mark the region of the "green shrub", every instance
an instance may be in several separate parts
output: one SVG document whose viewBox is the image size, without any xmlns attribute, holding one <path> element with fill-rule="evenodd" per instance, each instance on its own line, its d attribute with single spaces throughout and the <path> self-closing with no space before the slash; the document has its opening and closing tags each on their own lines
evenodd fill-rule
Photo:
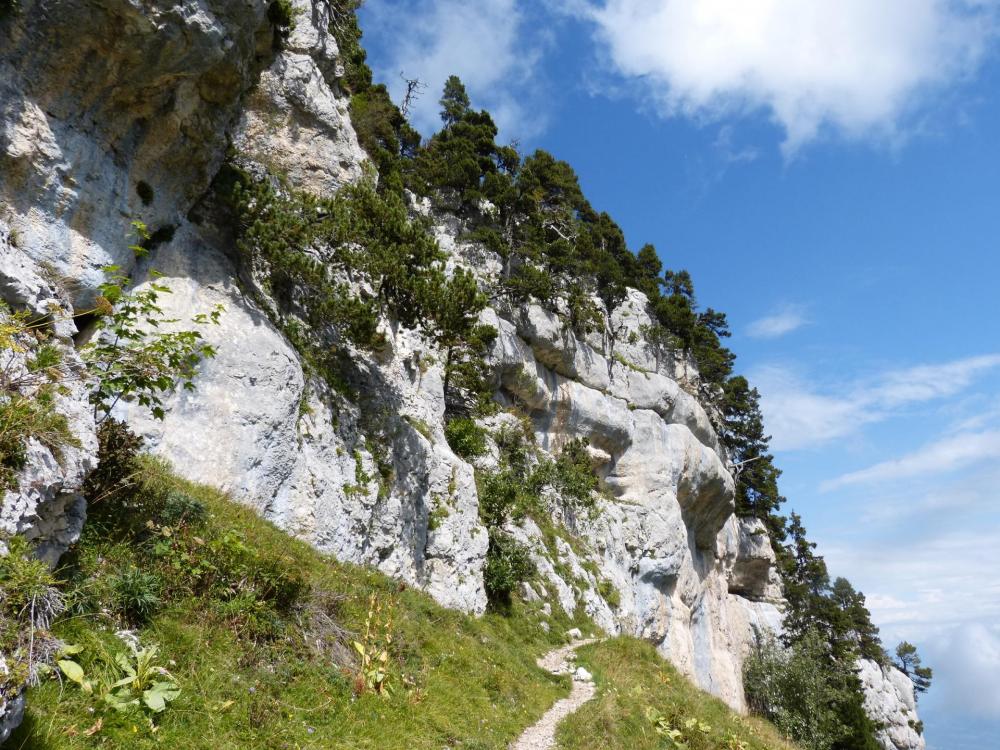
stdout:
<svg viewBox="0 0 1000 750">
<path fill-rule="evenodd" d="M 87 499 L 88 522 L 101 524 L 107 522 L 117 527 L 123 527 L 129 525 L 142 526 L 150 516 L 151 510 L 138 508 L 137 503 L 148 501 L 148 497 L 135 491 L 141 477 L 142 467 L 139 461 L 139 453 L 142 449 L 143 439 L 130 430 L 126 423 L 110 417 L 97 425 L 97 467 L 88 475 L 82 489 Z"/>
<path fill-rule="evenodd" d="M 825 639 L 817 631 L 809 631 L 788 648 L 782 648 L 772 635 L 760 636 L 754 649 L 744 662 L 744 686 L 748 704 L 752 711 L 770 720 L 780 729 L 809 750 L 877 750 L 873 724 L 862 709 L 860 685 L 850 666 L 840 665 L 832 659 Z"/>
<path fill-rule="evenodd" d="M 564 503 L 574 508 L 593 508 L 595 504 L 593 493 L 599 488 L 600 483 L 594 468 L 593 460 L 587 450 L 589 442 L 586 438 L 570 440 L 561 450 L 556 460 L 553 485 L 559 492 Z"/>
<path fill-rule="evenodd" d="M 477 424 L 475 420 L 470 418 L 461 417 L 449 420 L 445 426 L 445 436 L 450 447 L 457 455 L 466 460 L 471 460 L 486 453 L 486 431 Z"/>
<path fill-rule="evenodd" d="M 158 516 L 160 523 L 169 527 L 184 525 L 189 526 L 199 526 L 206 520 L 207 510 L 204 503 L 181 491 L 169 491 L 166 496 Z"/>
<path fill-rule="evenodd" d="M 529 579 L 536 571 L 536 567 L 527 548 L 509 534 L 498 529 L 491 529 L 486 564 L 484 568 L 484 584 L 489 598 L 493 604 L 509 604 L 511 595 L 518 584 Z"/>
<path fill-rule="evenodd" d="M 598 582 L 598 593 L 608 604 L 613 609 L 617 609 L 621 603 L 621 597 L 619 591 L 612 582 L 601 577 Z"/>
</svg>

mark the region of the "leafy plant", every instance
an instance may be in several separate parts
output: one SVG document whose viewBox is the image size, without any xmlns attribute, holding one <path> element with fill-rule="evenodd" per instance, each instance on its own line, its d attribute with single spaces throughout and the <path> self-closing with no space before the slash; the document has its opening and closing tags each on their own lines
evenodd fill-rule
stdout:
<svg viewBox="0 0 1000 750">
<path fill-rule="evenodd" d="M 393 605 L 391 601 L 385 606 L 375 592 L 370 595 L 368 611 L 361 640 L 352 641 L 352 646 L 360 659 L 355 682 L 355 693 L 371 692 L 383 696 L 389 696 L 392 691 L 389 667 L 390 661 L 390 651 L 393 642 L 392 623 Z"/>
<path fill-rule="evenodd" d="M 95 696 L 115 711 L 123 712 L 140 711 L 150 714 L 163 713 L 168 704 L 180 695 L 180 687 L 171 673 L 156 662 L 159 651 L 158 645 L 151 645 L 144 648 L 132 643 L 127 651 L 120 651 L 104 666 L 108 669 L 94 677 L 89 677 L 79 660 L 70 657 L 81 653 L 85 648 L 76 645 L 63 647 L 57 656 L 56 665 L 63 676 L 80 687 L 85 694 Z"/>
<path fill-rule="evenodd" d="M 861 709 L 860 685 L 851 664 L 842 664 L 831 658 L 829 647 L 823 636 L 815 631 L 808 631 L 786 650 L 771 636 L 761 636 L 744 664 L 744 685 L 748 703 L 752 711 L 769 719 L 784 732 L 810 750 L 829 750 L 833 748 L 878 748 L 874 736 L 874 726 Z"/>
<path fill-rule="evenodd" d="M 178 323 L 178 319 L 166 319 L 159 304 L 161 295 L 171 293 L 169 286 L 153 281 L 144 289 L 125 293 L 124 286 L 128 280 L 115 265 L 105 269 L 109 276 L 108 281 L 101 285 L 95 337 L 81 352 L 94 378 L 94 387 L 90 396 L 96 418 L 103 422 L 120 401 L 135 401 L 150 408 L 154 417 L 161 419 L 165 416 L 162 399 L 179 385 L 186 390 L 193 390 L 198 366 L 204 359 L 215 357 L 216 349 L 205 342 L 197 330 L 160 331 L 160 327 Z M 197 325 L 218 324 L 224 308 L 218 304 L 210 313 L 194 315 L 191 322 Z"/>
<path fill-rule="evenodd" d="M 204 522 L 207 516 L 207 509 L 201 501 L 183 492 L 177 491 L 169 491 L 163 502 L 162 508 L 158 514 L 160 523 L 169 527 L 185 525 L 190 526 L 197 526 Z"/>
<path fill-rule="evenodd" d="M 657 734 L 664 738 L 667 748 L 676 748 L 676 750 L 687 750 L 691 747 L 690 742 L 696 737 L 710 735 L 713 731 L 710 725 L 698 718 L 692 717 L 681 720 L 672 720 L 652 708 L 647 708 L 646 717 L 652 724 Z"/>
<path fill-rule="evenodd" d="M 594 493 L 600 485 L 594 466 L 593 460 L 587 450 L 589 443 L 587 438 L 570 440 L 561 450 L 555 462 L 553 484 L 566 504 L 574 508 L 593 508 L 595 504 Z"/>
<path fill-rule="evenodd" d="M 159 713 L 166 709 L 166 704 L 179 697 L 180 688 L 170 672 L 155 663 L 160 648 L 154 644 L 143 648 L 133 648 L 130 654 L 119 653 L 115 661 L 125 675 L 111 685 L 111 690 L 106 698 L 117 710 L 124 710 L 140 704 L 153 713 Z"/>
<path fill-rule="evenodd" d="M 528 549 L 509 534 L 498 528 L 494 527 L 489 529 L 489 545 L 486 563 L 483 573 L 486 591 L 492 602 L 499 604 L 509 603 L 511 594 L 518 584 L 530 578 L 537 571 Z"/>
</svg>

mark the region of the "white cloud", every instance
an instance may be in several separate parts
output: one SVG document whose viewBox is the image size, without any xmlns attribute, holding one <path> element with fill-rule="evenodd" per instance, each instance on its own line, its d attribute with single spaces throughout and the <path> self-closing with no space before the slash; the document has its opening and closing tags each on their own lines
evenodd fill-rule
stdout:
<svg viewBox="0 0 1000 750">
<path fill-rule="evenodd" d="M 1000 459 L 1000 430 L 976 433 L 966 433 L 948 437 L 930 444 L 914 452 L 895 459 L 878 463 L 865 469 L 845 474 L 820 486 L 823 492 L 847 486 L 904 479 L 953 471 L 989 459 Z"/>
<path fill-rule="evenodd" d="M 918 401 L 928 400 L 952 395 L 964 389 L 979 375 L 1000 366 L 1000 355 L 984 355 L 942 364 L 919 366 L 887 374 L 884 378 L 884 382 L 874 391 L 872 398 L 888 406 L 893 406 Z"/>
<path fill-rule="evenodd" d="M 931 644 L 924 659 L 935 669 L 935 691 L 949 710 L 962 715 L 969 715 L 1000 720 L 1000 626 L 973 623 L 955 629 L 942 638 Z"/>
<path fill-rule="evenodd" d="M 866 424 L 883 421 L 897 409 L 910 405 L 953 396 L 970 386 L 976 378 L 1000 366 L 1000 355 L 984 355 L 941 364 L 919 366 L 886 372 L 875 378 L 838 387 L 826 393 L 803 381 L 787 368 L 773 366 L 757 367 L 751 375 L 761 393 L 761 406 L 775 450 L 793 450 L 812 447 L 855 433 Z"/>
<path fill-rule="evenodd" d="M 819 551 L 824 555 L 832 574 L 845 576 L 864 592 L 874 620 L 884 631 L 887 643 L 902 639 L 931 642 L 950 629 L 975 621 L 996 621 L 1000 616 L 1000 582 L 993 576 L 984 577 L 983 572 L 1000 569 L 1000 532 L 995 517 L 988 512 L 966 517 L 981 525 L 982 529 L 913 530 L 910 535 L 892 540 L 881 534 L 870 540 L 845 538 L 838 533 L 837 544 L 826 545 L 820 536 Z M 948 516 L 943 511 L 938 521 Z"/>
<path fill-rule="evenodd" d="M 869 489 L 865 491 L 866 500 L 860 512 L 861 524 L 880 524 L 888 528 L 896 529 L 905 524 L 912 524 L 918 527 L 923 524 L 940 525 L 942 519 L 953 521 L 979 511 L 993 509 L 1000 511 L 1000 493 L 996 488 L 1000 487 L 1000 469 L 995 462 L 986 461 L 985 465 L 969 471 L 964 471 L 942 483 L 929 483 L 921 477 L 916 483 L 899 482 L 878 488 L 878 501 L 872 501 Z"/>
<path fill-rule="evenodd" d="M 788 370 L 780 367 L 762 367 L 754 370 L 751 378 L 761 392 L 761 405 L 768 431 L 772 437 L 771 446 L 776 450 L 794 450 L 814 446 L 851 433 L 873 418 L 856 399 L 844 396 L 826 395 L 815 392 Z"/>
<path fill-rule="evenodd" d="M 976 69 L 993 37 L 996 5 L 993 0 L 839 0 L 835 2 L 812 2 L 804 0 L 603 0 L 595 3 L 561 3 L 589 17 L 596 24 L 598 37 L 619 74 L 640 80 L 663 113 L 711 119 L 765 109 L 785 131 L 785 154 L 790 154 L 829 127 L 848 137 L 898 137 L 908 114 L 920 106 L 925 92 L 945 87 Z"/>
<path fill-rule="evenodd" d="M 739 147 L 735 146 L 734 129 L 732 125 L 722 125 L 713 144 L 713 148 L 725 167 L 729 165 L 750 163 L 756 161 L 761 153 L 755 148 L 747 146 Z"/>
<path fill-rule="evenodd" d="M 749 325 L 747 331 L 748 335 L 755 338 L 775 338 L 783 336 L 800 328 L 808 322 L 802 307 L 790 304 L 775 314 L 758 319 Z"/>
<path fill-rule="evenodd" d="M 406 86 L 400 77 L 402 71 L 409 78 L 418 78 L 428 86 L 410 109 L 410 119 L 425 135 L 434 132 L 441 126 L 438 101 L 445 81 L 453 73 L 463 79 L 475 106 L 489 109 L 503 132 L 509 136 L 525 137 L 535 134 L 544 126 L 544 108 L 533 106 L 540 94 L 536 68 L 545 42 L 545 30 L 528 26 L 524 3 L 517 0 L 481 0 L 471 3 L 460 0 L 435 0 L 421 3 L 414 0 L 369 0 L 365 6 L 366 33 L 379 36 L 389 59 L 377 72 L 377 79 L 384 80 L 398 103 Z"/>
</svg>

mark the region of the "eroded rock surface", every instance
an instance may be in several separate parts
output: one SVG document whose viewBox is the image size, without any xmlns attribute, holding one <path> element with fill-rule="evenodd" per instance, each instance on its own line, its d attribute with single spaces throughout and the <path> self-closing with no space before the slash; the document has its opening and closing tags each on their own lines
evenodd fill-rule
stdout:
<svg viewBox="0 0 1000 750">
<path fill-rule="evenodd" d="M 890 666 L 884 667 L 871 660 L 860 660 L 857 665 L 865 696 L 864 706 L 867 713 L 879 726 L 877 738 L 883 750 L 925 750 L 925 740 L 921 733 L 912 681 L 898 669 Z"/>
<path fill-rule="evenodd" d="M 0 296 L 43 315 L 51 299 L 86 311 L 110 262 L 132 271 L 141 285 L 155 268 L 172 291 L 162 299 L 166 315 L 184 320 L 223 304 L 220 324 L 200 330 L 219 356 L 203 363 L 195 391 L 174 394 L 163 422 L 126 403 L 117 410 L 180 474 L 224 489 L 285 529 L 342 560 L 367 564 L 424 589 L 445 605 L 480 614 L 487 604 L 482 576 L 489 536 L 480 522 L 474 467 L 453 454 L 444 436 L 443 372 L 437 348 L 421 336 L 385 321 L 386 347 L 375 354 L 354 352 L 355 383 L 340 393 L 316 376 L 267 313 L 261 290 L 247 277 L 206 193 L 230 144 L 247 165 L 279 175 L 292 186 L 326 195 L 363 174 L 366 165 L 338 81 L 343 68 L 328 28 L 327 2 L 295 0 L 296 25 L 278 50 L 263 0 L 24 2 L 20 16 L 0 26 L 0 212 L 17 236 L 0 232 Z M 645 637 L 703 687 L 742 709 L 741 664 L 755 630 L 781 628 L 781 592 L 764 528 L 734 517 L 734 481 L 689 360 L 646 343 L 646 298 L 632 289 L 603 333 L 577 338 L 554 313 L 536 305 L 484 311 L 483 319 L 499 332 L 486 364 L 500 404 L 527 418 L 539 449 L 552 457 L 571 440 L 585 437 L 607 491 L 594 514 L 560 515 L 554 521 L 571 532 L 553 544 L 530 519 L 508 530 L 532 549 L 540 576 L 523 593 L 545 628 L 553 607 L 584 609 L 604 631 Z M 83 512 L 78 490 L 93 457 L 93 425 L 82 390 L 73 390 L 64 404 L 80 437 L 80 448 L 60 458 L 34 450 L 21 493 L 4 496 L 0 528 L 37 539 L 44 554 L 54 556 L 78 534 Z M 414 202 L 414 210 L 425 214 L 450 263 L 489 275 L 501 264 L 482 247 L 466 242 L 463 223 Z M 157 246 L 137 268 L 126 238 L 133 218 L 157 232 Z M 888 704 L 895 678 L 873 681 L 873 712 Z M 56 331 L 70 358 L 71 325 Z"/>
<path fill-rule="evenodd" d="M 0 555 L 9 554 L 4 539 L 18 534 L 32 542 L 38 555 L 54 567 L 62 553 L 79 538 L 85 520 L 86 504 L 81 491 L 87 475 L 96 464 L 97 443 L 92 408 L 88 402 L 82 364 L 74 349 L 72 335 L 77 331 L 71 317 L 71 304 L 62 292 L 44 277 L 40 268 L 17 247 L 12 245 L 9 227 L 0 220 L 0 301 L 8 309 L 27 314 L 36 332 L 15 336 L 14 347 L 0 351 L 0 383 L 4 398 L 34 398 L 48 379 L 28 370 L 27 364 L 38 348 L 40 335 L 45 335 L 45 343 L 56 348 L 61 359 L 57 384 L 51 384 L 54 396 L 53 411 L 66 419 L 67 437 L 57 446 L 49 445 L 32 436 L 27 442 L 23 466 L 13 474 L 12 481 L 0 485 Z M 7 682 L 10 676 L 24 671 L 12 644 L 0 643 L 0 745 L 22 720 L 25 700 L 22 683 Z"/>
</svg>

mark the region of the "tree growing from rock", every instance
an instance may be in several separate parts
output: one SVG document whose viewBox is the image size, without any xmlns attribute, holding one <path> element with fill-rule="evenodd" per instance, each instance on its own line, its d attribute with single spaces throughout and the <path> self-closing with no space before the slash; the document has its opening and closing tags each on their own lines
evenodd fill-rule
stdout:
<svg viewBox="0 0 1000 750">
<path fill-rule="evenodd" d="M 906 641 L 902 641 L 896 648 L 894 663 L 897 668 L 910 678 L 914 685 L 915 692 L 919 694 L 927 691 L 931 685 L 933 674 L 933 670 L 929 667 L 922 666 L 922 660 L 917 650 L 916 646 Z"/>
</svg>

